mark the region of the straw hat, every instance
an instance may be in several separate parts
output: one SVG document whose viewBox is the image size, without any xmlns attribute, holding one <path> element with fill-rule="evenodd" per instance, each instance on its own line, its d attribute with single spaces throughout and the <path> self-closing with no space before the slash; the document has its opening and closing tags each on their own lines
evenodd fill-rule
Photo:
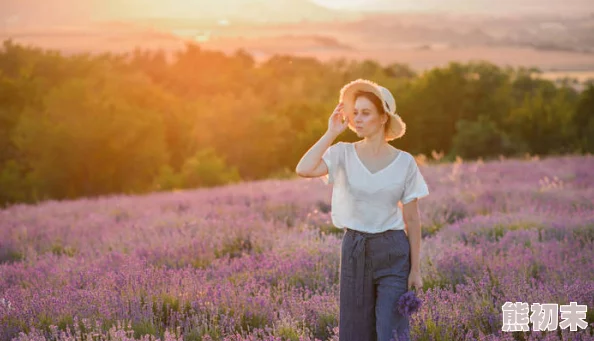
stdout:
<svg viewBox="0 0 594 341">
<path fill-rule="evenodd" d="M 383 87 L 372 81 L 364 79 L 357 79 L 343 86 L 340 92 L 339 102 L 340 101 L 344 103 L 343 111 L 348 116 L 353 114 L 355 101 L 354 95 L 359 91 L 365 91 L 373 93 L 380 99 L 383 104 L 383 110 L 389 115 L 388 126 L 385 137 L 388 142 L 389 141 L 402 137 L 405 133 L 406 129 L 406 125 L 398 114 L 396 114 L 396 103 L 394 98 L 390 91 L 387 88 Z M 349 127 L 352 131 L 356 131 L 355 127 L 349 122 Z"/>
</svg>

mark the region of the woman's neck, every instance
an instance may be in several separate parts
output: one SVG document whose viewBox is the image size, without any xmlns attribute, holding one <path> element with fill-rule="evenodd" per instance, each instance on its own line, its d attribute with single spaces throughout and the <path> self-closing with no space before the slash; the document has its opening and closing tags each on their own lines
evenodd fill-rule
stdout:
<svg viewBox="0 0 594 341">
<path fill-rule="evenodd" d="M 384 138 L 384 137 L 379 134 L 370 137 L 366 137 L 360 141 L 360 145 L 368 152 L 373 155 L 378 155 L 382 153 L 382 151 L 387 143 Z"/>
</svg>

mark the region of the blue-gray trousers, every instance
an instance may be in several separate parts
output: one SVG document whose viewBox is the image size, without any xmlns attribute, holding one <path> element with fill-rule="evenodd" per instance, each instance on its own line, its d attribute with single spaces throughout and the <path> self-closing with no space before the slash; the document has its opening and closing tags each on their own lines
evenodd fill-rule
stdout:
<svg viewBox="0 0 594 341">
<path fill-rule="evenodd" d="M 410 246 L 408 238 L 404 230 L 390 230 L 380 233 L 367 233 L 346 229 L 342 241 L 340 277 L 339 341 L 388 341 L 392 339 L 397 341 L 410 339 L 408 317 L 401 315 L 395 307 L 398 300 L 407 290 L 410 267 Z"/>
</svg>

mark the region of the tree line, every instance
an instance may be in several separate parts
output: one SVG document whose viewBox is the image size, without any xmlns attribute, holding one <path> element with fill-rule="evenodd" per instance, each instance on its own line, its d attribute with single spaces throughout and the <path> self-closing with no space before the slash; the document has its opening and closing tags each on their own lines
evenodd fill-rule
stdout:
<svg viewBox="0 0 594 341">
<path fill-rule="evenodd" d="M 402 64 L 382 65 L 372 60 L 357 61 L 341 59 L 325 62 L 309 57 L 276 55 L 261 63 L 241 49 L 230 55 L 204 49 L 192 42 L 172 55 L 160 50 L 136 50 L 126 53 L 64 55 L 57 51 L 25 46 L 6 40 L 0 51 L 0 205 L 50 199 L 68 199 L 117 193 L 144 193 L 154 191 L 211 186 L 239 181 L 260 179 L 290 174 L 301 156 L 326 131 L 328 118 L 337 103 L 339 88 L 357 78 L 371 79 L 390 89 L 397 100 L 397 111 L 407 124 L 407 135 L 391 143 L 414 154 L 442 151 L 448 160 L 458 156 L 468 159 L 535 154 L 583 153 L 594 152 L 594 83 L 589 81 L 581 91 L 576 90 L 571 79 L 558 82 L 542 79 L 535 68 L 500 67 L 485 61 L 450 64 L 419 73 Z M 339 139 L 353 142 L 358 137 L 348 129 Z"/>
</svg>

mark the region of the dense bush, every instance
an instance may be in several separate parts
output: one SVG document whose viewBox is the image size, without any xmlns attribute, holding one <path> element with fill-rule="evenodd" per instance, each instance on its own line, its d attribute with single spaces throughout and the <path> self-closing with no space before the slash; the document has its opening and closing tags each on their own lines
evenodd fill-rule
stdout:
<svg viewBox="0 0 594 341">
<path fill-rule="evenodd" d="M 111 193 L 139 193 L 161 188 L 205 186 L 241 180 L 252 180 L 278 176 L 294 168 L 300 157 L 326 130 L 328 116 L 336 104 L 341 86 L 358 77 L 369 78 L 387 87 L 395 94 L 398 112 L 408 125 L 407 135 L 392 144 L 414 154 L 446 153 L 444 160 L 453 160 L 457 155 L 470 158 L 504 155 L 594 152 L 594 86 L 591 82 L 581 94 L 567 82 L 558 84 L 535 77 L 535 70 L 502 68 L 487 62 L 453 63 L 418 75 L 406 65 L 394 64 L 383 66 L 373 60 L 357 61 L 339 60 L 324 62 L 309 57 L 275 56 L 259 64 L 244 50 L 228 55 L 190 44 L 170 57 L 162 51 L 136 51 L 126 54 L 80 55 L 66 56 L 54 51 L 21 46 L 7 40 L 0 51 L 0 204 L 101 195 Z M 192 161 L 201 150 L 212 149 L 209 163 Z M 348 129 L 339 139 L 353 140 L 357 137 Z M 232 174 L 213 175 L 228 167 L 237 171 Z"/>
</svg>

